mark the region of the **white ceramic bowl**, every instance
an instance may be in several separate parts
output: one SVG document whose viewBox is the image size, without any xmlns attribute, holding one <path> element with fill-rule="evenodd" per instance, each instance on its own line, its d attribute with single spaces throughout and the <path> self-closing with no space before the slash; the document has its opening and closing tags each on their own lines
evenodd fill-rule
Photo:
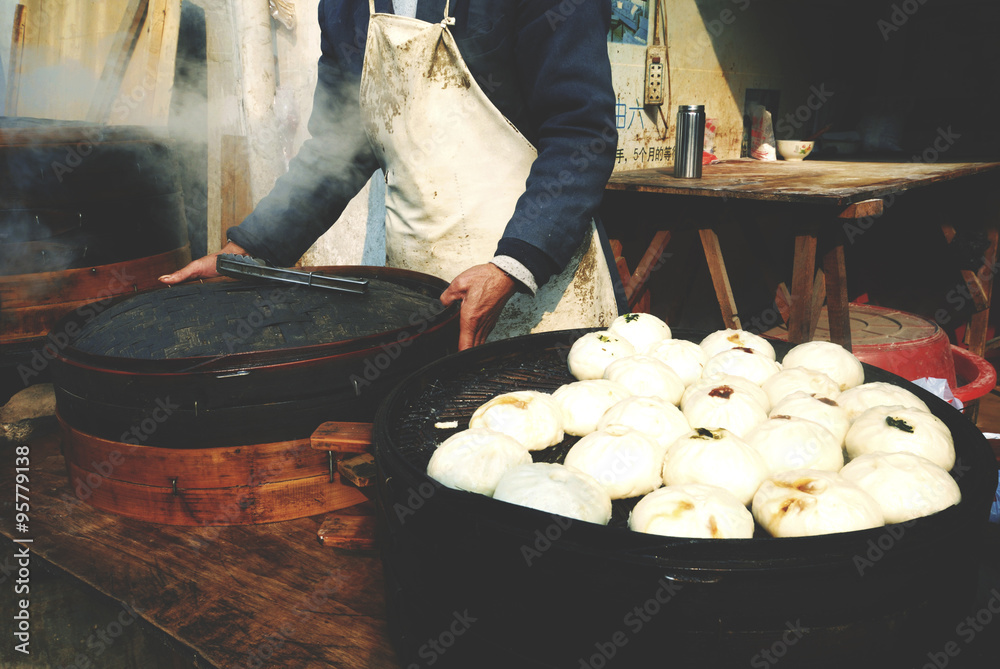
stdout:
<svg viewBox="0 0 1000 669">
<path fill-rule="evenodd" d="M 778 152 L 785 160 L 794 161 L 800 161 L 810 154 L 814 147 L 814 141 L 788 140 L 777 140 L 777 146 Z"/>
</svg>

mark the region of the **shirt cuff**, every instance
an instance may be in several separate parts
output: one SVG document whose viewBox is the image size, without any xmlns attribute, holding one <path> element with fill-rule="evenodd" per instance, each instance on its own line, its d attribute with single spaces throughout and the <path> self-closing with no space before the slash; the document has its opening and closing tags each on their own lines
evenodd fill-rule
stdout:
<svg viewBox="0 0 1000 669">
<path fill-rule="evenodd" d="M 491 260 L 491 264 L 493 264 L 524 286 L 533 296 L 537 292 L 538 286 L 532 273 L 519 261 L 509 256 L 501 255 L 497 255 Z"/>
<path fill-rule="evenodd" d="M 532 292 L 537 291 L 538 287 L 547 282 L 551 276 L 562 270 L 541 250 L 529 243 L 515 238 L 502 237 L 498 242 L 494 257 L 508 257 L 529 272 L 532 278 Z"/>
<path fill-rule="evenodd" d="M 266 246 L 262 244 L 254 235 L 243 230 L 238 226 L 234 226 L 227 231 L 226 238 L 228 242 L 232 242 L 243 248 L 249 256 L 265 260 L 270 266 L 285 267 L 294 265 L 294 261 L 286 265 L 278 263 L 270 254 L 266 252 Z"/>
</svg>

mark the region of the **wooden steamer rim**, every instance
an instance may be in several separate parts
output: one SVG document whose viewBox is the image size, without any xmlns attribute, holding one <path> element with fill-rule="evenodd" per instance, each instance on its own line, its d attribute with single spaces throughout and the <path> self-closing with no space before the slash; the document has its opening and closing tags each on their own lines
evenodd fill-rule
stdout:
<svg viewBox="0 0 1000 669">
<path fill-rule="evenodd" d="M 189 244 L 163 253 L 105 265 L 40 273 L 0 276 L 0 303 L 4 308 L 0 318 L 0 344 L 26 344 L 41 340 L 65 314 L 93 304 L 99 309 L 103 302 L 122 296 L 164 287 L 157 277 L 174 271 L 191 261 Z"/>
<path fill-rule="evenodd" d="M 134 519 L 170 525 L 213 526 L 258 524 L 290 520 L 330 512 L 364 502 L 367 498 L 358 488 L 343 484 L 333 464 L 333 450 L 358 451 L 356 447 L 325 444 L 315 438 L 239 446 L 192 449 L 146 446 L 140 443 L 118 442 L 93 436 L 76 429 L 57 416 L 62 430 L 64 455 L 71 486 L 78 498 L 98 509 Z"/>
<path fill-rule="evenodd" d="M 51 361 L 58 408 L 64 421 L 87 434 L 114 441 L 140 421 L 156 401 L 168 398 L 175 407 L 170 419 L 143 443 L 180 449 L 234 446 L 308 438 L 324 421 L 371 421 L 382 397 L 409 372 L 454 350 L 459 320 L 458 304 L 439 308 L 438 297 L 448 284 L 440 278 L 408 270 L 367 266 L 329 266 L 302 269 L 374 279 L 382 286 L 363 307 L 373 315 L 371 321 L 328 341 L 300 336 L 294 345 L 225 352 L 226 344 L 217 341 L 218 350 L 174 351 L 171 357 L 158 358 L 88 352 L 72 338 Z M 420 295 L 420 302 L 388 317 L 378 310 L 384 308 L 378 295 L 400 289 Z M 225 291 L 229 285 L 250 296 L 279 290 L 281 286 L 219 277 L 201 283 Z M 184 310 L 173 310 L 182 316 L 179 321 L 160 321 L 149 315 L 131 317 L 136 326 L 174 332 L 185 320 Z M 211 317 L 195 315 L 192 320 L 221 322 L 211 336 L 230 331 L 250 312 L 236 311 L 237 319 L 225 322 L 217 311 Z M 91 322 L 125 327 L 114 311 L 128 306 L 134 298 L 126 296 Z M 82 330 L 90 322 L 76 311 L 63 317 L 54 327 L 57 331 Z M 361 308 L 351 300 L 339 309 L 349 317 Z M 146 293 L 147 298 L 169 294 L 166 290 Z M 280 320 L 266 326 L 280 328 Z"/>
</svg>

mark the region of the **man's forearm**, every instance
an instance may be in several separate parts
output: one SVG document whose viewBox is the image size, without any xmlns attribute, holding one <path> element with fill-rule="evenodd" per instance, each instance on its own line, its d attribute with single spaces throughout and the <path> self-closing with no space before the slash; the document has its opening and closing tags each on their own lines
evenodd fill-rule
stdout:
<svg viewBox="0 0 1000 669">
<path fill-rule="evenodd" d="M 326 140 L 309 139 L 290 164 L 289 171 L 278 180 L 272 190 L 240 225 L 229 230 L 229 239 L 244 247 L 253 255 L 279 266 L 291 266 L 336 220 L 349 202 L 363 186 L 378 166 L 368 148 L 366 138 L 362 138 L 366 145 L 348 161 L 338 161 L 335 156 L 325 155 Z"/>
</svg>

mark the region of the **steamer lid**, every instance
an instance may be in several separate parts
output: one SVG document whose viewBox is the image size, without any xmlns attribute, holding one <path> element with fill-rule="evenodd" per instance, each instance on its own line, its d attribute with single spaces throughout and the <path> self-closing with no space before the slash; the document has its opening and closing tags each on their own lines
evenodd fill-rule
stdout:
<svg viewBox="0 0 1000 669">
<path fill-rule="evenodd" d="M 340 342 L 407 328 L 418 334 L 444 310 L 438 299 L 440 288 L 399 283 L 386 278 L 369 278 L 369 289 L 361 296 L 301 286 L 228 281 L 202 284 L 188 284 L 134 295 L 105 309 L 85 323 L 71 345 L 83 353 L 112 357 L 149 360 L 222 356 L 233 354 L 285 349 Z"/>
</svg>

